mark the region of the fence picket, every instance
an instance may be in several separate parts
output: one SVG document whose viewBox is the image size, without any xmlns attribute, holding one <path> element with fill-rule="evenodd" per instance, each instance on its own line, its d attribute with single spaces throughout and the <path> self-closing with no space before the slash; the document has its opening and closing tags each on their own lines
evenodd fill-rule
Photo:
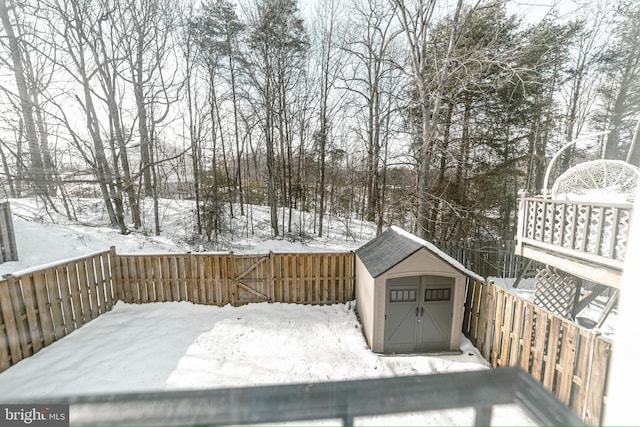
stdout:
<svg viewBox="0 0 640 427">
<path fill-rule="evenodd" d="M 190 265 L 189 263 L 190 255 L 183 255 L 178 260 L 176 274 L 176 278 L 179 290 L 180 301 L 189 301 L 190 292 L 189 288 L 189 284 L 188 280 L 190 272 Z"/>
<path fill-rule="evenodd" d="M 9 340 L 6 323 L 2 313 L 2 307 L 0 302 L 0 372 L 1 372 L 11 366 L 11 360 Z M 2 299 L 2 295 L 0 295 L 0 300 Z"/>
<path fill-rule="evenodd" d="M 82 260 L 77 263 L 78 267 L 78 279 L 80 291 L 82 298 L 82 305 L 83 307 L 82 314 L 85 324 L 92 319 L 91 312 L 91 304 L 90 300 L 89 291 L 87 271 L 86 260 Z"/>
<path fill-rule="evenodd" d="M 288 272 L 290 265 L 289 260 L 287 255 L 280 255 L 276 257 L 279 259 L 279 267 L 275 270 L 283 277 L 279 282 L 281 286 L 277 286 L 282 289 L 282 296 L 283 300 L 289 301 L 293 300 L 291 293 L 292 289 L 292 285 L 290 282 L 291 276 Z"/>
<path fill-rule="evenodd" d="M 344 291 L 342 281 L 343 270 L 345 258 L 338 255 L 336 255 L 336 269 L 334 272 L 334 284 L 336 293 L 335 300 L 343 300 L 343 295 L 342 295 Z"/>
<path fill-rule="evenodd" d="M 179 282 L 178 277 L 178 269 L 179 259 L 175 257 L 167 256 L 165 258 L 168 284 L 172 301 L 183 301 L 183 296 L 180 290 Z"/>
<path fill-rule="evenodd" d="M 512 298 L 513 310 L 514 310 L 513 321 L 513 326 L 511 334 L 511 343 L 509 351 L 509 358 L 507 366 L 517 366 L 519 361 L 519 357 L 521 357 L 522 330 L 523 308 L 524 306 L 523 301 L 517 298 Z"/>
<path fill-rule="evenodd" d="M 596 335 L 591 331 L 586 331 L 580 330 L 578 351 L 576 363 L 575 374 L 572 380 L 575 385 L 572 389 L 571 405 L 579 416 L 584 419 L 586 418 L 586 403 L 587 403 L 589 375 L 592 365 L 595 342 Z"/>
<path fill-rule="evenodd" d="M 543 364 L 545 355 L 544 352 L 547 340 L 547 312 L 540 310 L 535 310 L 536 316 L 535 320 L 534 333 L 535 334 L 533 352 L 532 351 L 533 359 L 532 368 L 530 372 L 534 379 L 542 382 Z"/>
<path fill-rule="evenodd" d="M 60 288 L 55 269 L 47 269 L 44 275 L 49 299 L 49 304 L 51 312 L 54 336 L 56 340 L 63 338 L 66 335 L 61 303 Z"/>
<path fill-rule="evenodd" d="M 172 293 L 171 278 L 169 264 L 169 260 L 167 256 L 163 256 L 158 259 L 159 267 L 161 271 L 162 279 L 163 297 L 163 301 L 174 301 Z"/>
<path fill-rule="evenodd" d="M 513 299 L 509 293 L 503 292 L 500 298 L 504 301 L 503 312 L 503 323 L 500 329 L 501 343 L 501 349 L 499 349 L 499 357 L 497 363 L 498 366 L 507 366 L 508 360 L 508 352 L 510 347 L 511 329 L 512 316 L 513 312 L 512 307 Z"/>
<path fill-rule="evenodd" d="M 45 346 L 43 334 L 39 320 L 39 315 L 37 309 L 37 303 L 33 288 L 30 282 L 22 284 L 22 292 L 29 330 L 30 340 L 33 353 L 35 353 Z M 16 286 L 15 278 L 11 277 L 8 282 L 10 286 Z"/>
<path fill-rule="evenodd" d="M 121 275 L 118 279 L 120 282 L 123 292 L 124 302 L 129 303 L 134 303 L 135 301 L 134 294 L 132 288 L 131 278 L 132 276 L 129 268 L 131 260 L 126 258 L 118 257 L 117 264 L 121 266 L 119 270 Z"/>
<path fill-rule="evenodd" d="M 149 300 L 148 284 L 146 274 L 146 270 L 144 261 L 144 257 L 138 257 L 135 267 L 136 275 L 138 279 L 136 283 L 139 289 L 140 297 L 140 303 L 147 303 Z"/>
<path fill-rule="evenodd" d="M 305 288 L 306 302 L 312 305 L 315 301 L 315 291 L 314 270 L 315 272 L 314 261 L 315 257 L 307 256 L 304 257 L 305 269 L 304 267 L 305 272 L 304 279 L 305 283 L 304 288 Z"/>
<path fill-rule="evenodd" d="M 287 263 L 287 267 L 284 271 L 290 289 L 291 301 L 296 303 L 300 302 L 299 284 L 298 275 L 296 255 L 292 254 L 286 254 Z"/>
<path fill-rule="evenodd" d="M 60 293 L 65 329 L 67 334 L 75 330 L 75 325 L 72 310 L 72 303 L 69 288 L 69 279 L 66 265 L 61 265 L 56 268 Z"/>
<path fill-rule="evenodd" d="M 100 314 L 100 303 L 97 290 L 98 285 L 96 267 L 95 259 L 96 258 L 92 257 L 86 260 L 87 268 L 87 286 L 89 289 L 89 295 L 91 302 L 91 318 L 93 319 L 97 318 Z"/>
<path fill-rule="evenodd" d="M 549 323 L 549 330 L 546 355 L 545 354 L 546 361 L 543 381 L 543 385 L 549 390 L 555 391 L 554 388 L 555 378 L 557 371 L 557 354 L 561 331 L 562 322 L 561 319 L 555 316 L 550 316 Z"/>
<path fill-rule="evenodd" d="M 111 308 L 111 304 L 109 302 L 111 299 L 111 292 L 110 279 L 107 253 L 95 257 L 96 263 L 96 291 L 99 301 L 100 314 L 107 312 Z"/>
<path fill-rule="evenodd" d="M 23 282 L 21 278 L 17 278 L 9 287 L 10 296 L 18 332 L 19 334 L 19 340 L 22 351 L 22 356 L 27 357 L 33 355 L 33 347 L 29 339 L 29 331 L 26 310 L 21 289 Z"/>
<path fill-rule="evenodd" d="M 522 347 L 519 366 L 524 370 L 528 372 L 530 371 L 531 363 L 530 358 L 533 335 L 533 328 L 534 320 L 533 316 L 534 312 L 532 308 L 529 304 L 523 303 L 524 313 L 524 326 L 522 334 Z"/>
<path fill-rule="evenodd" d="M 602 415 L 604 411 L 603 394 L 604 394 L 611 351 L 611 342 L 596 336 L 591 369 L 589 375 L 585 417 L 585 421 L 593 425 L 600 425 L 602 421 Z"/>
<path fill-rule="evenodd" d="M 188 257 L 188 273 L 189 275 L 187 279 L 186 283 L 188 287 L 188 296 L 187 300 L 196 304 L 200 302 L 198 288 L 198 279 L 197 260 L 194 254 L 190 254 Z"/>
<path fill-rule="evenodd" d="M 571 389 L 573 382 L 575 356 L 577 347 L 578 328 L 568 322 L 563 322 L 563 334 L 559 357 L 559 366 L 561 370 L 558 373 L 557 384 L 557 396 L 559 400 L 566 404 L 570 402 Z"/>
<path fill-rule="evenodd" d="M 84 325 L 84 321 L 83 310 L 81 300 L 81 296 L 79 287 L 78 282 L 78 263 L 69 263 L 67 268 L 70 291 L 73 309 L 74 319 L 74 324 L 76 329 Z"/>
<path fill-rule="evenodd" d="M 489 360 L 494 368 L 498 367 L 498 363 L 502 342 L 502 330 L 503 320 L 505 312 L 504 307 L 504 291 L 496 287 L 495 297 L 496 311 L 493 345 L 493 350 L 491 354 L 491 358 Z"/>
<path fill-rule="evenodd" d="M 44 272 L 37 272 L 31 275 L 31 279 L 34 287 L 42 329 L 45 346 L 50 345 L 55 339 L 55 332 L 49 304 L 49 298 L 46 287 L 46 281 Z M 26 286 L 29 286 L 28 278 Z"/>
<path fill-rule="evenodd" d="M 481 314 L 483 319 L 482 326 L 482 355 L 486 360 L 491 361 L 493 329 L 495 326 L 495 321 L 494 321 L 496 309 L 495 292 L 494 294 L 495 286 L 491 283 L 483 288 L 485 289 L 481 303 L 485 309 Z"/>
<path fill-rule="evenodd" d="M 113 290 L 113 298 L 109 300 L 109 304 L 111 309 L 119 300 L 124 300 L 123 288 L 122 283 L 122 274 L 120 270 L 121 266 L 119 262 L 117 262 L 116 255 L 116 250 L 115 246 L 112 246 L 109 251 L 109 262 L 110 278 L 111 286 Z"/>
<path fill-rule="evenodd" d="M 18 328 L 15 314 L 10 293 L 10 285 L 12 282 L 8 280 L 6 285 L 0 285 L 0 311 L 2 312 L 2 316 L 6 338 L 8 351 L 3 351 L 3 366 L 6 366 L 8 361 L 14 364 L 18 362 L 28 355 L 23 355 L 20 340 L 20 334 Z M 10 359 L 6 358 L 10 355 Z"/>
</svg>

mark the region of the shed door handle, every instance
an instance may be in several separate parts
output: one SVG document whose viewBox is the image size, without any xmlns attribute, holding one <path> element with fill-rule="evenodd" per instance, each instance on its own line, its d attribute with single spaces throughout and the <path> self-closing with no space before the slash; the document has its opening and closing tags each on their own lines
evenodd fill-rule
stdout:
<svg viewBox="0 0 640 427">
<path fill-rule="evenodd" d="M 421 308 L 421 312 L 420 316 L 423 317 L 424 311 L 424 307 Z"/>
<path fill-rule="evenodd" d="M 420 316 L 419 315 L 419 307 L 416 307 L 416 317 Z"/>
</svg>

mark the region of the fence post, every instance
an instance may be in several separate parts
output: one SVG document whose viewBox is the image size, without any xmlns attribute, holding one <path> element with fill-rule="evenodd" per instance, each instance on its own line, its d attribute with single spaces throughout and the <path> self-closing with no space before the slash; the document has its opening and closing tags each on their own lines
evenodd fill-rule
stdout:
<svg viewBox="0 0 640 427">
<path fill-rule="evenodd" d="M 495 329 L 494 319 L 496 308 L 495 287 L 492 282 L 488 282 L 484 288 L 486 290 L 483 292 L 484 298 L 481 303 L 484 308 L 483 331 L 482 355 L 487 361 L 491 362 L 491 354 L 493 345 L 494 327 Z"/>
<path fill-rule="evenodd" d="M 112 287 L 114 294 L 114 299 L 113 306 L 119 301 L 125 301 L 124 295 L 123 278 L 122 278 L 120 262 L 119 257 L 116 252 L 116 246 L 111 246 L 109 250 L 109 254 L 111 275 L 111 281 Z"/>
<path fill-rule="evenodd" d="M 610 347 L 605 341 L 601 340 L 601 336 L 597 333 L 594 333 L 590 352 L 590 360 L 587 378 L 586 392 L 583 419 L 587 422 L 593 425 L 601 424 L 603 412 L 603 398 L 605 390 L 606 379 L 608 372 L 608 366 Z"/>
<path fill-rule="evenodd" d="M 275 287 L 276 285 L 273 251 L 270 250 L 269 253 L 268 271 L 269 279 L 269 283 L 267 289 L 269 290 L 268 297 L 268 302 L 274 302 L 276 293 Z M 277 283 L 282 284 L 282 274 L 280 274 Z"/>
<path fill-rule="evenodd" d="M 188 260 L 188 264 L 186 270 L 187 282 L 186 280 L 187 288 L 187 301 L 197 304 L 199 303 L 199 293 L 197 285 L 197 267 L 195 257 L 191 251 L 187 252 Z"/>
<path fill-rule="evenodd" d="M 230 301 L 232 306 L 237 307 L 238 305 L 238 295 L 237 297 L 238 292 L 237 279 L 237 262 L 235 254 L 232 250 L 229 254 L 230 266 L 229 278 L 228 278 L 230 293 Z"/>
</svg>

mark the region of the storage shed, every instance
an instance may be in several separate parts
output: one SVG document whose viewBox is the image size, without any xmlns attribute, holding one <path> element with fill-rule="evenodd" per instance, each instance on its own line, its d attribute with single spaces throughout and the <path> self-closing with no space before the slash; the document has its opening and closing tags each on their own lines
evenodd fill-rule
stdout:
<svg viewBox="0 0 640 427">
<path fill-rule="evenodd" d="M 449 352 L 460 350 L 465 289 L 468 276 L 484 282 L 483 278 L 467 270 L 458 262 L 438 249 L 432 244 L 396 227 L 392 227 L 354 252 L 356 256 L 356 303 L 367 341 L 373 352 L 386 353 Z"/>
</svg>

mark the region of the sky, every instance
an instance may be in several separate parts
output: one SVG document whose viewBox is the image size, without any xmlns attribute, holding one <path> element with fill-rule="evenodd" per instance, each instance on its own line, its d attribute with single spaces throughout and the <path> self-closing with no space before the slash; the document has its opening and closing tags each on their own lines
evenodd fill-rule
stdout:
<svg viewBox="0 0 640 427">
<path fill-rule="evenodd" d="M 565 16 L 575 10 L 579 6 L 574 0 L 512 0 L 507 3 L 507 8 L 512 10 L 515 13 L 521 14 L 526 17 L 533 20 L 539 20 L 552 11 L 557 11 L 561 17 Z"/>
</svg>

